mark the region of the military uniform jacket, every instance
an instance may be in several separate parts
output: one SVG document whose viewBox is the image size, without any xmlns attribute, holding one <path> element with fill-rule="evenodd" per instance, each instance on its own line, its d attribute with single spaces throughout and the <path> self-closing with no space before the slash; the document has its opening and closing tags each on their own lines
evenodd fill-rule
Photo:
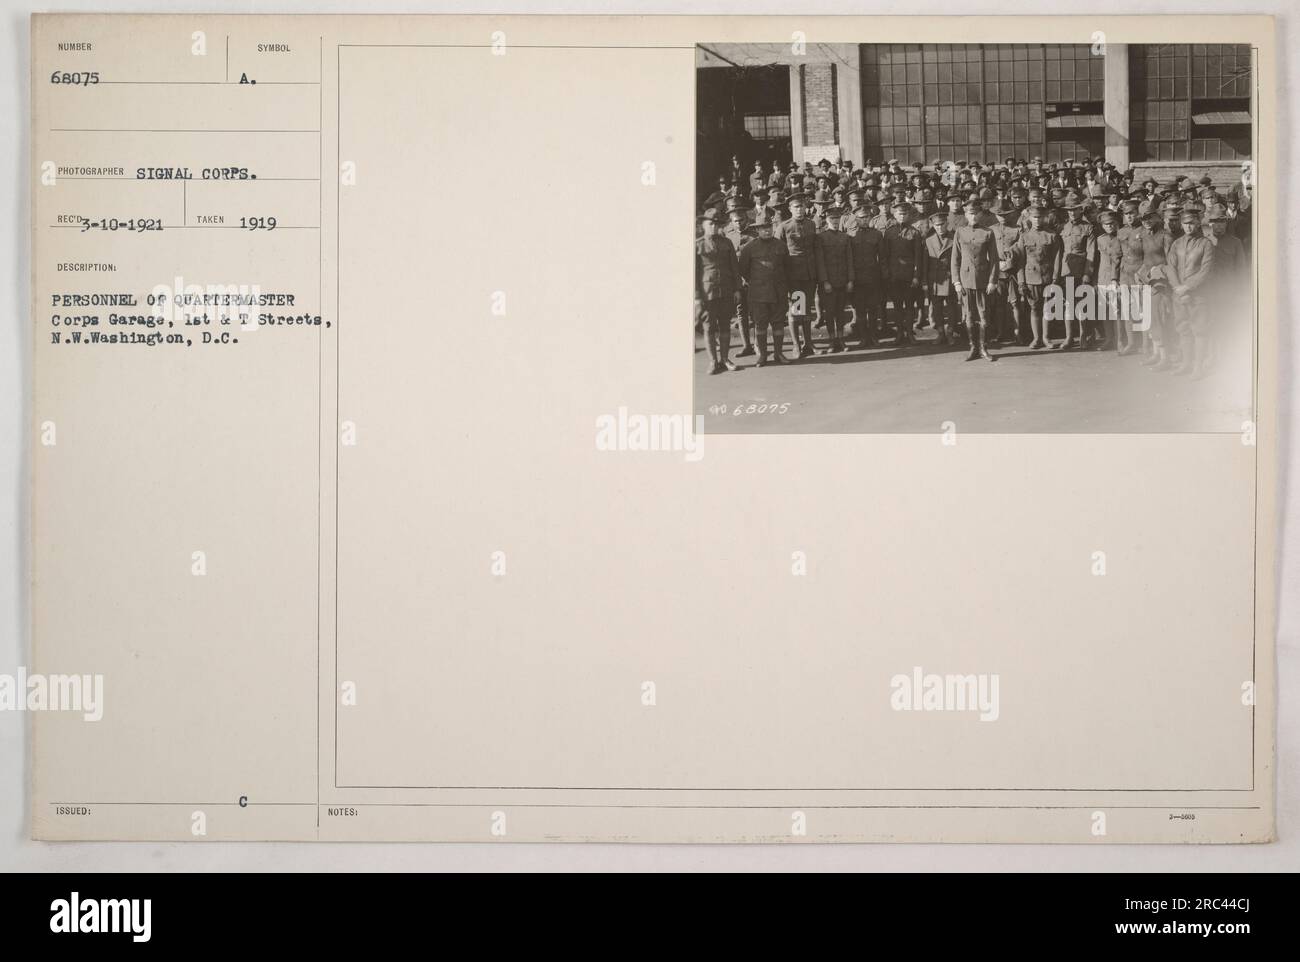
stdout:
<svg viewBox="0 0 1300 962">
<path fill-rule="evenodd" d="M 800 221 L 792 219 L 783 221 L 776 229 L 775 237 L 787 245 L 787 279 L 792 287 L 811 286 L 816 280 L 817 275 L 816 254 L 817 230 L 812 218 L 806 216 Z"/>
<path fill-rule="evenodd" d="M 1000 261 L 1005 260 L 1013 262 L 1011 271 L 1019 280 L 1024 281 L 1022 272 L 1014 267 L 1015 257 L 1013 250 L 1023 232 L 1022 228 L 1008 224 L 996 224 L 989 229 L 993 235 L 998 256 Z"/>
<path fill-rule="evenodd" d="M 976 291 L 985 290 L 991 282 L 996 282 L 1001 276 L 997 246 L 993 233 L 989 228 L 968 226 L 959 229 L 954 237 L 950 263 L 952 280 L 967 290 Z"/>
<path fill-rule="evenodd" d="M 1143 251 L 1140 226 L 1130 226 L 1126 225 L 1119 228 L 1116 236 L 1120 243 L 1122 254 L 1120 264 L 1120 283 L 1130 284 L 1134 283 L 1138 269 L 1143 265 Z"/>
<path fill-rule="evenodd" d="M 841 289 L 854 280 L 854 263 L 850 239 L 840 231 L 826 229 L 819 234 L 817 240 L 816 254 L 818 277 L 822 283 L 830 283 L 834 289 Z"/>
<path fill-rule="evenodd" d="M 1095 238 L 1096 258 L 1096 272 L 1095 283 L 1100 286 L 1120 283 L 1124 249 L 1118 235 L 1114 236 L 1104 233 Z"/>
<path fill-rule="evenodd" d="M 952 286 L 951 265 L 953 253 L 953 235 L 949 234 L 942 238 L 935 232 L 924 239 L 925 256 L 922 262 L 921 282 L 928 292 L 937 296 L 946 296 L 954 293 Z"/>
<path fill-rule="evenodd" d="M 1166 255 L 1170 242 L 1170 234 L 1163 229 L 1153 231 L 1143 226 L 1140 232 L 1140 237 L 1143 253 L 1142 268 L 1149 272 L 1152 267 L 1164 265 L 1166 261 Z"/>
<path fill-rule="evenodd" d="M 1096 255 L 1095 236 L 1092 226 L 1084 222 L 1078 223 L 1065 223 L 1061 228 L 1059 234 L 1062 244 L 1062 260 L 1061 275 L 1078 278 L 1094 276 Z"/>
<path fill-rule="evenodd" d="M 696 241 L 696 296 L 701 300 L 730 299 L 739 288 L 739 271 L 737 255 L 733 244 L 724 235 L 716 234 L 711 238 L 703 237 Z"/>
<path fill-rule="evenodd" d="M 722 233 L 731 242 L 737 253 L 741 252 L 746 245 L 754 239 L 753 235 L 746 233 L 745 228 L 738 228 L 734 225 L 729 225 Z"/>
<path fill-rule="evenodd" d="M 1185 235 L 1172 242 L 1166 256 L 1169 269 L 1169 279 L 1172 286 L 1186 286 L 1190 292 L 1195 292 L 1210 276 L 1215 255 L 1215 244 L 1200 233 L 1195 233 L 1189 236 Z"/>
<path fill-rule="evenodd" d="M 851 248 L 853 253 L 855 290 L 865 288 L 876 288 L 882 285 L 882 263 L 884 235 L 877 229 L 863 225 L 850 238 Z"/>
<path fill-rule="evenodd" d="M 787 298 L 788 286 L 785 273 L 787 260 L 786 245 L 774 237 L 764 239 L 760 237 L 755 239 L 745 246 L 738 258 L 739 272 L 746 282 L 750 303 L 781 303 Z"/>
<path fill-rule="evenodd" d="M 885 281 L 892 283 L 904 283 L 909 284 L 914 280 L 920 281 L 921 262 L 924 255 L 921 234 L 910 225 L 901 225 L 894 223 L 884 233 L 883 244 L 884 254 L 883 269 Z"/>
<path fill-rule="evenodd" d="M 1041 229 L 1026 229 L 1013 248 L 1016 258 L 1016 267 L 1022 275 L 1026 284 L 1035 285 L 1054 284 L 1060 275 L 1061 261 L 1061 243 L 1059 238 L 1053 231 Z"/>
</svg>

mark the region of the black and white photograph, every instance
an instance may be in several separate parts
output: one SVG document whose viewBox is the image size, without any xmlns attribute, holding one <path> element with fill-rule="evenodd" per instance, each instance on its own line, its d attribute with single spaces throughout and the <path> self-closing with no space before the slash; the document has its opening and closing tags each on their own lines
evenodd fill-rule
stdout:
<svg viewBox="0 0 1300 962">
<path fill-rule="evenodd" d="M 1279 0 L 1235 12 L 1218 0 L 1024 6 L 887 0 L 872 4 L 583 5 L 404 3 L 382 13 L 342 0 L 286 0 L 272 13 L 227 0 L 143 12 L 128 0 L 88 0 L 58 13 L 0 0 L 8 16 L 4 210 L 6 453 L 0 588 L 0 872 L 27 875 L 6 916 L 13 945 L 226 947 L 287 935 L 300 952 L 337 951 L 351 928 L 314 920 L 326 887 L 360 919 L 358 949 L 429 926 L 399 909 L 406 873 L 891 873 L 881 917 L 966 952 L 976 931 L 992 952 L 1050 940 L 1236 945 L 1279 926 L 1278 875 L 1300 866 L 1300 607 L 1295 299 L 1298 253 L 1296 12 Z"/>
<path fill-rule="evenodd" d="M 1253 53 L 1246 44 L 1109 44 L 1100 36 L 1089 44 L 700 43 L 697 52 L 694 410 L 710 433 L 1064 433 L 1241 432 L 1252 422 L 1256 351 L 1251 219 L 1255 201 Z"/>
</svg>

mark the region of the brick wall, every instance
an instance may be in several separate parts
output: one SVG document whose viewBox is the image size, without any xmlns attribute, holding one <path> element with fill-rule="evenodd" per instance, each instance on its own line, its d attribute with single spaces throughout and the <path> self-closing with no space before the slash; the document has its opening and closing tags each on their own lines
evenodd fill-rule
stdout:
<svg viewBox="0 0 1300 962">
<path fill-rule="evenodd" d="M 803 143 L 809 146 L 819 146 L 839 143 L 837 124 L 836 77 L 834 63 L 809 63 L 800 66 L 803 113 Z"/>
</svg>

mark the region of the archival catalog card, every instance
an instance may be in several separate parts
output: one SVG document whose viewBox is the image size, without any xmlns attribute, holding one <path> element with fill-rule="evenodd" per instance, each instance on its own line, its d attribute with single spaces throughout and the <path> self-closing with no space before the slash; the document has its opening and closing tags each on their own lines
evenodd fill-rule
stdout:
<svg viewBox="0 0 1300 962">
<path fill-rule="evenodd" d="M 33 714 L 33 835 L 39 839 L 224 840 L 1258 842 L 1274 837 L 1274 540 L 1278 316 L 1273 22 L 1269 17 L 865 18 L 183 16 L 40 15 L 32 19 L 33 622 L 31 662 L 0 684 L 0 698 Z"/>
</svg>

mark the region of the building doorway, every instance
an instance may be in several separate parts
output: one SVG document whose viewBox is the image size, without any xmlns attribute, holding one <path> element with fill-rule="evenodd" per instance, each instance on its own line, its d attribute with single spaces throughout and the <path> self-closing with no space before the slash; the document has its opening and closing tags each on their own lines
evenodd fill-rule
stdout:
<svg viewBox="0 0 1300 962">
<path fill-rule="evenodd" d="M 763 162 L 765 174 L 774 162 L 787 166 L 792 158 L 789 68 L 783 64 L 757 66 L 711 67 L 697 69 L 697 192 L 701 199 L 716 189 L 718 177 L 730 175 L 735 164 L 742 174 L 742 189 L 748 190 L 747 180 L 756 160 Z"/>
</svg>

